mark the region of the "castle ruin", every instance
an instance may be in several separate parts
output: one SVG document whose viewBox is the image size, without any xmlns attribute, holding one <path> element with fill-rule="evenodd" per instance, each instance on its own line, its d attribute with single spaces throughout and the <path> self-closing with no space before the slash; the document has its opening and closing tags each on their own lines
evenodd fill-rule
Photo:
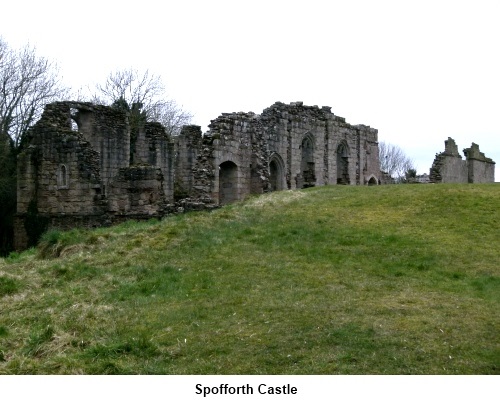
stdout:
<svg viewBox="0 0 500 405">
<path fill-rule="evenodd" d="M 489 183 L 494 182 L 495 162 L 491 159 L 486 157 L 484 153 L 480 152 L 478 144 L 472 143 L 470 148 L 463 149 L 466 160 L 462 159 L 455 141 L 450 137 L 445 142 L 445 151 L 436 155 L 429 174 L 430 182 L 437 183 Z"/>
<path fill-rule="evenodd" d="M 200 126 L 185 126 L 178 137 L 171 138 L 159 123 L 143 123 L 137 130 L 131 131 L 128 113 L 115 108 L 88 103 L 67 101 L 48 104 L 41 118 L 29 131 L 26 137 L 27 143 L 18 159 L 18 189 L 17 216 L 15 220 L 15 248 L 22 249 L 32 243 L 47 228 L 99 227 L 130 219 L 160 218 L 168 214 L 188 210 L 208 209 L 243 199 L 252 194 L 333 184 L 368 185 L 380 183 L 381 176 L 379 163 L 377 130 L 364 125 L 352 125 L 332 113 L 330 107 L 305 106 L 302 102 L 286 104 L 277 102 L 260 114 L 248 113 L 223 114 L 211 122 L 208 133 L 202 134 Z"/>
</svg>

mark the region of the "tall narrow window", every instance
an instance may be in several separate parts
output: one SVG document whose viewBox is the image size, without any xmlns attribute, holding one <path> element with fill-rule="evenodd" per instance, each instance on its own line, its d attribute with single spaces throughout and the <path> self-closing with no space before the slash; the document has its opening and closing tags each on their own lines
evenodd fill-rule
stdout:
<svg viewBox="0 0 500 405">
<path fill-rule="evenodd" d="M 63 164 L 59 166 L 58 180 L 58 184 L 59 188 L 68 188 L 68 183 L 69 185 L 68 178 L 68 171 L 66 165 Z"/>
<path fill-rule="evenodd" d="M 303 140 L 301 146 L 301 161 L 302 183 L 301 188 L 313 187 L 316 182 L 315 171 L 314 148 L 314 139 L 310 133 Z"/>
<path fill-rule="evenodd" d="M 337 184 L 342 184 L 346 185 L 350 184 L 349 173 L 349 150 L 347 145 L 343 140 L 339 145 L 337 149 Z"/>
<path fill-rule="evenodd" d="M 75 108 L 71 108 L 70 111 L 70 125 L 72 130 L 74 131 L 78 131 L 79 129 L 78 120 L 77 122 L 78 114 L 78 110 Z"/>
</svg>

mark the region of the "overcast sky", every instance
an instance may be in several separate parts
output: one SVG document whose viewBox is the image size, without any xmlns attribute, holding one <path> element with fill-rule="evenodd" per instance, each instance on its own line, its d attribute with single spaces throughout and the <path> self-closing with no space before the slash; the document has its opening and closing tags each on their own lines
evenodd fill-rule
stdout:
<svg viewBox="0 0 500 405">
<path fill-rule="evenodd" d="M 485 154 L 497 163 L 496 180 L 500 182 L 500 0 L 446 1 L 434 0 L 405 1 L 373 0 L 319 1 L 233 0 L 93 1 L 18 0 L 2 4 L 0 34 L 10 46 L 19 47 L 29 42 L 39 54 L 57 62 L 65 83 L 75 89 L 104 81 L 109 72 L 132 67 L 160 75 L 167 87 L 169 96 L 195 115 L 194 123 L 205 127 L 222 112 L 251 111 L 258 113 L 275 102 L 303 101 L 306 105 L 331 106 L 334 113 L 345 118 L 350 124 L 365 124 L 379 130 L 379 140 L 399 145 L 415 162 L 419 173 L 428 172 L 436 153 L 444 151 L 444 140 L 452 136 L 461 150 L 475 141 Z"/>
</svg>

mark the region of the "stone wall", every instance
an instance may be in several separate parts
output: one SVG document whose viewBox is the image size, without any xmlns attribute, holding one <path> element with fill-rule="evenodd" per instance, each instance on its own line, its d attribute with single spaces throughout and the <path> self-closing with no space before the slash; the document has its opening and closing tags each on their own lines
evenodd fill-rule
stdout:
<svg viewBox="0 0 500 405">
<path fill-rule="evenodd" d="M 22 249 L 35 240 L 43 230 L 53 227 L 67 229 L 77 226 L 94 227 L 120 222 L 125 218 L 142 218 L 161 217 L 171 208 L 169 204 L 173 198 L 173 177 L 174 145 L 160 124 L 148 123 L 139 129 L 142 137 L 134 165 L 130 166 L 130 132 L 127 113 L 110 107 L 78 102 L 58 102 L 47 105 L 41 118 L 29 131 L 25 139 L 27 144 L 18 158 L 18 189 L 17 216 L 15 222 L 15 249 Z"/>
<path fill-rule="evenodd" d="M 118 173 L 119 169 L 128 164 L 130 157 L 130 130 L 126 112 L 119 109 L 88 103 L 64 102 L 49 104 L 46 109 L 57 109 L 62 116 L 70 112 L 70 119 L 77 125 L 72 128 L 81 134 L 89 142 L 93 150 L 99 154 L 100 160 L 100 172 L 101 180 L 105 194 L 107 188 L 112 180 Z"/>
<path fill-rule="evenodd" d="M 301 102 L 286 104 L 277 102 L 258 115 L 252 112 L 226 113 L 211 122 L 208 132 L 202 136 L 201 131 L 193 126 L 185 128 L 177 141 L 176 181 L 187 194 L 205 198 L 215 204 L 222 204 L 243 199 L 248 195 L 283 189 L 294 189 L 331 184 L 379 184 L 381 175 L 379 167 L 377 130 L 364 125 L 353 125 L 346 123 L 345 119 L 334 115 L 329 107 L 306 106 Z"/>
<path fill-rule="evenodd" d="M 107 211 L 113 215 L 124 216 L 132 218 L 147 218 L 162 217 L 165 213 L 165 205 L 167 201 L 164 192 L 164 178 L 163 171 L 158 167 L 147 165 L 136 165 L 136 166 L 121 168 L 118 174 L 113 180 L 108 193 L 108 202 Z"/>
<path fill-rule="evenodd" d="M 494 182 L 495 162 L 485 156 L 481 151 L 480 153 L 478 144 L 472 143 L 472 147 L 464 149 L 465 161 L 459 153 L 456 143 L 452 138 L 448 138 L 445 142 L 445 151 L 436 155 L 434 162 L 430 170 L 429 178 L 430 182 L 439 183 L 485 183 Z"/>
<path fill-rule="evenodd" d="M 160 123 L 154 122 L 147 122 L 143 127 L 139 128 L 138 135 L 136 142 L 135 153 L 132 159 L 132 163 L 136 165 L 148 165 L 152 167 L 159 168 L 163 176 L 162 183 L 164 197 L 169 201 L 173 199 L 174 189 L 174 143 L 167 133 L 165 129 Z"/>
<path fill-rule="evenodd" d="M 48 105 L 41 119 L 28 133 L 26 137 L 29 144 L 18 157 L 18 212 L 25 212 L 29 203 L 33 198 L 40 198 L 39 209 L 44 212 L 91 212 L 95 194 L 99 194 L 101 181 L 99 155 L 80 132 L 72 130 L 69 113 L 69 109 L 59 103 L 55 105 Z M 83 203 L 75 206 L 77 202 Z"/>
<path fill-rule="evenodd" d="M 484 153 L 480 152 L 478 144 L 472 143 L 471 147 L 463 150 L 467 160 L 468 168 L 468 183 L 490 183 L 494 182 L 495 166 L 495 162 L 491 159 L 486 157 Z"/>
</svg>

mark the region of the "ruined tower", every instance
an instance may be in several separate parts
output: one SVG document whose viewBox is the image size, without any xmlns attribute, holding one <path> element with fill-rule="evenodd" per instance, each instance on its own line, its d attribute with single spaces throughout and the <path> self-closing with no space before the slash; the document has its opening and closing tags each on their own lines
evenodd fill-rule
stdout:
<svg viewBox="0 0 500 405">
<path fill-rule="evenodd" d="M 29 131 L 26 137 L 27 145 L 18 158 L 17 216 L 15 220 L 15 245 L 18 250 L 35 241 L 43 230 L 52 227 L 66 229 L 79 226 L 94 227 L 113 223 L 130 218 L 162 217 L 167 204 L 173 197 L 173 143 L 162 128 L 149 123 L 139 130 L 140 145 L 137 154 L 131 162 L 130 145 L 130 131 L 127 112 L 114 108 L 79 102 L 57 102 L 47 105 L 41 118 Z"/>
</svg>

